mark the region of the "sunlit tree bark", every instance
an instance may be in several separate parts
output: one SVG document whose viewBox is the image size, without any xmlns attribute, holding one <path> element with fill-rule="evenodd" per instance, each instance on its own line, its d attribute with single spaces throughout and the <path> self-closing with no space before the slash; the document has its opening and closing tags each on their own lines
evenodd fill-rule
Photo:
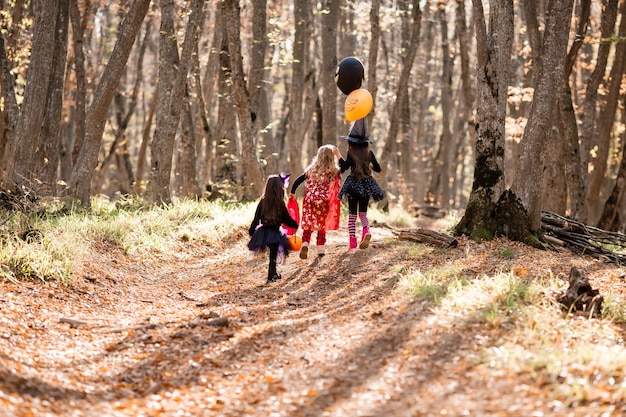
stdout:
<svg viewBox="0 0 626 417">
<path fill-rule="evenodd" d="M 601 25 L 600 42 L 597 49 L 597 55 L 595 61 L 595 66 L 586 84 L 585 94 L 580 115 L 580 146 L 583 180 L 587 185 L 587 200 L 592 195 L 597 195 L 600 190 L 591 190 L 589 183 L 589 171 L 595 163 L 595 158 L 592 158 L 592 150 L 596 142 L 596 118 L 598 106 L 601 105 L 598 92 L 608 65 L 608 59 L 612 44 L 610 40 L 615 33 L 615 29 L 619 0 L 603 0 L 603 10 L 601 18 Z"/>
<path fill-rule="evenodd" d="M 191 55 L 195 49 L 194 45 L 197 41 L 199 28 L 203 18 L 203 0 L 191 0 L 191 12 L 186 26 L 185 37 L 182 43 L 181 52 L 179 58 L 176 33 L 174 4 L 172 0 L 161 0 L 161 26 L 160 30 L 159 67 L 158 101 L 156 109 L 156 126 L 151 147 L 152 156 L 151 161 L 151 182 L 150 187 L 152 200 L 159 204 L 168 204 L 172 202 L 171 183 L 173 152 L 177 129 L 179 125 L 188 73 L 191 66 Z"/>
<path fill-rule="evenodd" d="M 338 62 L 337 57 L 337 29 L 341 0 L 322 0 L 321 28 L 322 62 L 320 75 L 323 95 L 322 104 L 322 134 L 324 143 L 334 143 L 338 140 L 337 119 L 337 87 L 334 78 Z"/>
<path fill-rule="evenodd" d="M 521 147 L 519 168 L 511 189 L 520 200 L 528 214 L 528 226 L 530 230 L 536 232 L 540 231 L 542 204 L 541 200 L 542 192 L 541 187 L 546 164 L 555 162 L 548 157 L 550 150 L 560 144 L 548 141 L 555 138 L 550 134 L 557 114 L 555 110 L 559 89 L 563 79 L 573 4 L 570 0 L 556 0 L 551 2 L 549 8 L 546 12 L 546 26 L 535 85 L 535 91 L 528 120 L 521 143 Z"/>
<path fill-rule="evenodd" d="M 255 200 L 261 195 L 264 185 L 264 175 L 258 159 L 257 139 L 252 128 L 252 111 L 250 105 L 250 95 L 245 83 L 245 77 L 241 53 L 240 24 L 240 8 L 237 0 L 224 0 L 223 5 L 228 43 L 229 59 L 232 72 L 231 76 L 233 97 L 236 104 L 236 109 L 241 145 L 240 159 L 242 160 L 242 175 L 240 179 L 240 184 L 243 188 L 243 200 Z"/>
<path fill-rule="evenodd" d="M 150 0 L 134 0 L 131 5 L 119 30 L 119 36 L 103 74 L 96 88 L 93 100 L 88 109 L 86 120 L 85 140 L 72 173 L 68 191 L 70 196 L 79 199 L 83 206 L 90 206 L 91 181 L 98 162 L 98 155 L 102 141 L 102 137 L 110 104 L 115 94 L 119 80 L 122 74 L 136 37 L 150 4 Z"/>
<path fill-rule="evenodd" d="M 613 136 L 613 130 L 622 81 L 624 63 L 626 52 L 626 43 L 618 41 L 615 45 L 615 52 L 609 76 L 606 82 L 606 94 L 603 101 L 601 111 L 598 116 L 594 131 L 596 156 L 592 159 L 593 169 L 590 173 L 587 191 L 587 202 L 589 217 L 588 222 L 596 225 L 602 210 L 603 203 L 608 197 L 603 186 L 608 169 L 609 152 Z M 621 2 L 620 9 L 621 18 L 618 33 L 619 39 L 626 39 L 626 2 Z"/>
<path fill-rule="evenodd" d="M 57 27 L 58 9 L 59 0 L 47 1 L 40 0 L 34 2 L 34 28 L 30 61 L 27 74 L 23 100 L 13 135 L 9 137 L 9 156 L 6 167 L 6 184 L 10 189 L 14 185 L 26 187 L 28 189 L 34 188 L 36 177 L 35 179 L 33 152 L 37 147 L 45 114 L 53 68 L 54 54 L 54 46 L 50 47 L 50 39 L 54 39 Z"/>
<path fill-rule="evenodd" d="M 570 211 L 569 216 L 575 220 L 583 223 L 587 221 L 587 208 L 585 199 L 586 193 L 586 185 L 583 179 L 584 178 L 579 141 L 578 125 L 574 109 L 570 81 L 575 62 L 586 35 L 589 22 L 591 0 L 582 0 L 577 28 L 573 43 L 567 56 L 566 67 L 564 73 L 563 86 L 559 95 L 559 121 L 560 131 L 564 141 L 564 161 L 567 186 L 570 204 Z"/>
<path fill-rule="evenodd" d="M 402 69 L 396 89 L 396 98 L 392 106 L 389 130 L 384 142 L 383 149 L 381 156 L 381 177 L 384 182 L 382 185 L 385 190 L 390 182 L 388 175 L 388 166 L 400 127 L 401 117 L 402 103 L 406 96 L 407 92 L 407 87 L 411 71 L 418 49 L 422 15 L 419 2 L 418 0 L 413 0 L 412 4 L 411 15 L 413 19 L 413 26 L 408 48 L 402 62 Z M 428 7 L 428 1 L 425 6 Z"/>
<path fill-rule="evenodd" d="M 507 92 L 510 76 L 512 42 L 513 38 L 513 0 L 490 3 L 490 9 L 488 31 L 481 0 L 472 0 L 476 34 L 477 56 L 477 91 L 475 169 L 472 189 L 464 216 L 456 226 L 456 233 L 468 235 L 476 240 L 488 239 L 498 234 L 503 234 L 502 224 L 492 216 L 505 191 L 504 151 L 505 141 L 505 125 Z"/>
</svg>

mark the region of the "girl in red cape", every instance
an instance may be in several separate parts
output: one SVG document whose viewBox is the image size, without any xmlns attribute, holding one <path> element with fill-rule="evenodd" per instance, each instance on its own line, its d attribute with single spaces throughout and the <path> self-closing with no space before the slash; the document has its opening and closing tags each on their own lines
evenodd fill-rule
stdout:
<svg viewBox="0 0 626 417">
<path fill-rule="evenodd" d="M 301 226 L 303 230 L 300 258 L 305 260 L 308 256 L 309 245 L 313 231 L 317 231 L 317 256 L 324 256 L 326 239 L 327 223 L 330 207 L 337 198 L 340 181 L 340 171 L 337 160 L 342 158 L 340 151 L 334 145 L 323 145 L 318 150 L 317 154 L 304 173 L 295 180 L 290 191 L 290 198 L 295 198 L 295 193 L 299 185 L 306 181 L 306 183 L 302 205 L 302 211 Z"/>
</svg>

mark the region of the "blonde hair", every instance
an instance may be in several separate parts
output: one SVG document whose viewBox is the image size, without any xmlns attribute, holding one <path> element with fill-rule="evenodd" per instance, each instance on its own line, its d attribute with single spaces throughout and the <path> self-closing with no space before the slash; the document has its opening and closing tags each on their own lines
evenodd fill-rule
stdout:
<svg viewBox="0 0 626 417">
<path fill-rule="evenodd" d="M 313 159 L 310 165 L 306 169 L 306 173 L 308 178 L 323 179 L 328 174 L 330 174 L 330 178 L 334 178 L 339 172 L 339 168 L 333 151 L 334 149 L 333 145 L 323 145 L 318 150 L 317 154 Z"/>
</svg>

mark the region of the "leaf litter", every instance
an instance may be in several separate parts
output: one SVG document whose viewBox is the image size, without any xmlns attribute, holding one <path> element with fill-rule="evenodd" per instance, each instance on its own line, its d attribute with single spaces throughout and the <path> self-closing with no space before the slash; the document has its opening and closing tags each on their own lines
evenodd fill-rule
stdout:
<svg viewBox="0 0 626 417">
<path fill-rule="evenodd" d="M 115 247 L 103 247 L 76 266 L 73 284 L 1 282 L 0 301 L 0 416 L 311 416 L 618 416 L 626 411 L 624 370 L 613 364 L 624 357 L 624 326 L 607 319 L 592 319 L 560 312 L 547 303 L 528 306 L 522 313 L 504 314 L 506 293 L 490 299 L 482 290 L 491 276 L 504 273 L 523 280 L 555 279 L 565 287 L 570 267 L 585 269 L 595 288 L 618 304 L 624 302 L 624 268 L 566 252 L 546 252 L 502 239 L 478 244 L 461 237 L 456 248 L 442 249 L 398 241 L 388 229 L 373 226 L 373 242 L 369 249 L 348 251 L 346 230 L 330 232 L 326 257 L 317 258 L 313 249 L 305 261 L 292 254 L 278 267 L 284 278 L 266 286 L 267 260 L 248 253 L 244 235 L 218 248 L 190 243 L 174 254 L 130 255 Z M 402 283 L 405 276 L 417 271 L 423 274 L 432 271 L 449 274 L 440 302 L 410 294 Z M 501 255 L 510 250 L 515 256 Z"/>
</svg>

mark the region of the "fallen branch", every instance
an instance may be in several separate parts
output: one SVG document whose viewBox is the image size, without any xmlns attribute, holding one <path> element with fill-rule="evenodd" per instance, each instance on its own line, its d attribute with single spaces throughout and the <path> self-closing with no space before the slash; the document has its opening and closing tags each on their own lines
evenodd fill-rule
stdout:
<svg viewBox="0 0 626 417">
<path fill-rule="evenodd" d="M 435 246 L 447 248 L 456 247 L 458 243 L 455 237 L 443 233 L 418 227 L 419 228 L 393 230 L 400 240 L 405 240 L 429 244 Z"/>
<path fill-rule="evenodd" d="M 130 330 L 148 330 L 156 328 L 157 326 L 156 324 L 150 323 L 151 324 L 146 324 L 131 326 L 116 328 L 109 330 L 105 331 L 108 333 L 119 333 Z"/>
<path fill-rule="evenodd" d="M 70 325 L 70 328 L 79 328 L 77 327 L 88 325 L 89 323 L 85 321 L 75 319 L 67 318 L 63 318 L 63 317 L 59 319 L 59 323 L 66 323 Z"/>
<path fill-rule="evenodd" d="M 622 233 L 609 231 L 586 225 L 577 221 L 549 212 L 542 212 L 542 223 L 541 227 L 545 240 L 552 245 L 566 248 L 580 254 L 586 254 L 596 258 L 615 263 L 622 263 L 626 262 L 626 254 L 612 248 L 623 248 L 626 252 L 626 236 Z"/>
</svg>

